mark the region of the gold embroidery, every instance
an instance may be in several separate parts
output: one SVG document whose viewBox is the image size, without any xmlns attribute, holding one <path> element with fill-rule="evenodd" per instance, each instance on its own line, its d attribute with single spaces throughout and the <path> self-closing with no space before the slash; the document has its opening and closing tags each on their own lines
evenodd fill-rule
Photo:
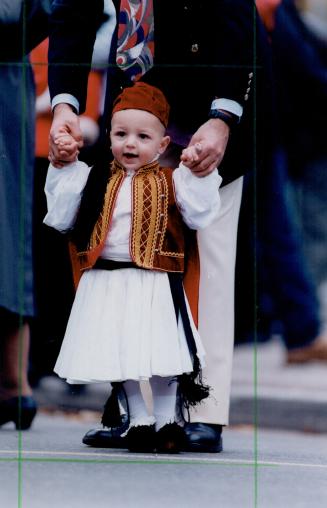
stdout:
<svg viewBox="0 0 327 508">
<path fill-rule="evenodd" d="M 160 167 L 158 162 L 156 161 L 155 161 L 148 164 L 144 165 L 136 171 L 137 176 L 138 175 L 151 173 L 158 174 L 160 171 Z"/>
<path fill-rule="evenodd" d="M 169 187 L 169 180 L 171 173 L 161 170 L 158 162 L 154 162 L 140 168 L 133 177 L 132 184 L 132 221 L 130 245 L 132 259 L 137 265 L 149 269 L 161 269 L 154 265 L 155 255 L 173 258 L 184 258 L 184 254 L 180 252 L 170 252 L 162 250 L 168 225 Z M 95 260 L 107 236 L 116 198 L 125 175 L 125 169 L 115 160 L 111 166 L 111 176 L 108 182 L 105 195 L 103 209 L 93 230 L 89 243 L 87 251 L 77 253 L 80 262 L 82 266 L 90 262 L 89 257 L 92 252 Z"/>
<path fill-rule="evenodd" d="M 131 242 L 132 256 L 137 265 L 149 268 L 153 268 L 153 261 L 157 236 L 156 234 L 157 230 L 158 200 L 159 200 L 157 184 L 157 175 L 151 171 L 147 173 L 139 173 L 134 176 L 133 183 L 133 205 L 132 228 L 132 237 Z"/>
<path fill-rule="evenodd" d="M 161 229 L 163 234 L 161 234 L 160 238 L 159 251 L 160 255 L 167 256 L 171 257 L 184 258 L 184 253 L 173 252 L 163 251 L 164 232 L 166 232 L 168 223 L 168 193 L 169 195 L 167 177 L 162 171 L 160 175 L 161 176 L 162 192 L 165 196 L 162 203 L 163 207 L 163 211 L 161 212 L 163 216 L 163 224 Z"/>
<path fill-rule="evenodd" d="M 174 257 L 179 258 L 183 258 L 185 257 L 183 253 L 172 252 L 166 251 L 161 251 L 159 252 L 161 256 Z"/>
<path fill-rule="evenodd" d="M 138 175 L 150 173 L 159 173 L 160 171 L 160 166 L 157 160 L 153 162 L 149 163 L 140 167 L 139 169 L 135 171 L 135 175 Z M 111 164 L 111 173 L 114 174 L 118 171 L 123 170 L 121 171 L 125 171 L 125 170 L 124 166 L 119 163 L 118 161 L 114 160 Z"/>
<path fill-rule="evenodd" d="M 168 184 L 166 175 L 162 172 L 161 171 L 160 178 L 161 192 L 163 197 L 161 203 L 162 207 L 161 214 L 162 222 L 161 231 L 164 232 L 160 236 L 159 251 L 162 252 L 162 248 L 164 239 L 164 234 L 166 232 L 168 221 Z"/>
<path fill-rule="evenodd" d="M 168 224 L 168 213 L 169 189 L 167 177 L 163 171 L 155 172 L 140 172 L 134 177 L 133 186 L 133 208 L 131 244 L 131 251 L 133 259 L 138 266 L 142 266 L 146 268 L 153 268 L 154 264 L 154 258 L 156 254 L 168 257 L 184 258 L 184 253 L 163 251 L 163 244 Z"/>
<path fill-rule="evenodd" d="M 95 226 L 92 233 L 89 244 L 88 249 L 89 250 L 93 249 L 100 244 L 105 241 L 106 235 L 107 235 L 114 207 L 114 202 L 116 198 L 119 188 L 124 177 L 124 170 L 119 168 L 116 169 L 118 170 L 114 170 L 108 182 L 104 200 L 104 204 L 103 209 Z"/>
</svg>

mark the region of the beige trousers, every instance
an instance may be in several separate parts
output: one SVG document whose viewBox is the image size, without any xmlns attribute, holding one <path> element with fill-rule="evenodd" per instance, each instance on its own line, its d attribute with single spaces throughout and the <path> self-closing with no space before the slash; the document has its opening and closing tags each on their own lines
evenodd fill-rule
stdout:
<svg viewBox="0 0 327 508">
<path fill-rule="evenodd" d="M 234 292 L 237 231 L 243 184 L 243 176 L 219 189 L 221 200 L 221 209 L 218 217 L 214 223 L 204 230 L 198 232 L 201 271 L 200 278 L 199 311 L 199 330 L 206 352 L 206 366 L 203 370 L 204 379 L 211 388 L 210 396 L 190 412 L 191 421 L 225 425 L 228 424 L 234 340 Z M 180 156 L 181 148 L 176 145 L 171 144 L 160 161 L 164 166 L 177 167 Z"/>
<path fill-rule="evenodd" d="M 201 271 L 200 278 L 199 311 L 199 330 L 206 352 L 206 366 L 203 370 L 204 379 L 212 388 L 210 397 L 197 406 L 191 413 L 191 421 L 225 425 L 228 424 L 234 338 L 234 286 L 237 230 L 243 183 L 243 176 L 219 190 L 222 202 L 219 216 L 214 223 L 204 230 L 198 232 Z"/>
</svg>

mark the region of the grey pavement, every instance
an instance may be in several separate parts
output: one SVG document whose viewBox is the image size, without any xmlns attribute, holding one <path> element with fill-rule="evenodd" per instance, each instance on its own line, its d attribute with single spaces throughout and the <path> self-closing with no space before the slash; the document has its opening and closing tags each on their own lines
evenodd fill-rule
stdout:
<svg viewBox="0 0 327 508">
<path fill-rule="evenodd" d="M 327 432 L 327 364 L 318 362 L 300 365 L 287 365 L 285 361 L 286 355 L 285 349 L 277 338 L 266 343 L 254 347 L 250 345 L 239 346 L 235 349 L 232 382 L 231 423 L 255 423 L 261 427 L 288 429 L 319 432 Z"/>
<path fill-rule="evenodd" d="M 132 454 L 124 450 L 93 449 L 81 444 L 81 437 L 88 428 L 95 425 L 96 417 L 85 411 L 71 417 L 65 413 L 39 413 L 31 430 L 21 433 L 15 432 L 11 423 L 1 428 L 0 435 L 0 508 L 167 508 L 196 508 L 200 507 L 243 508 L 283 508 L 290 506 L 297 508 L 324 508 L 327 504 L 327 435 L 257 429 L 250 426 L 229 427 L 224 433 L 224 452 L 220 454 L 193 454 L 183 453 L 178 455 Z"/>
<path fill-rule="evenodd" d="M 316 432 L 327 432 L 327 365 L 316 363 L 308 365 L 285 365 L 285 351 L 279 340 L 275 339 L 265 344 L 236 346 L 235 350 L 233 370 L 230 420 L 231 424 L 248 424 L 268 428 L 275 428 Z M 100 412 L 109 392 L 109 385 L 89 385 L 83 391 L 78 392 L 56 377 L 49 377 L 42 380 L 39 387 L 36 391 L 36 397 L 41 407 L 59 408 L 65 410 L 87 409 Z"/>
</svg>

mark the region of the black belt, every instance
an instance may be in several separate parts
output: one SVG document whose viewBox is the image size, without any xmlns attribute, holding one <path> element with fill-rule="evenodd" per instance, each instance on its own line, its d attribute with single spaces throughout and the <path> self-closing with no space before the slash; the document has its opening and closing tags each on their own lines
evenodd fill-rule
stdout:
<svg viewBox="0 0 327 508">
<path fill-rule="evenodd" d="M 118 269 L 135 268 L 137 269 L 141 267 L 139 267 L 135 264 L 133 262 L 129 262 L 117 261 L 107 259 L 99 258 L 96 262 L 94 266 L 92 267 L 93 269 L 114 270 Z"/>
</svg>

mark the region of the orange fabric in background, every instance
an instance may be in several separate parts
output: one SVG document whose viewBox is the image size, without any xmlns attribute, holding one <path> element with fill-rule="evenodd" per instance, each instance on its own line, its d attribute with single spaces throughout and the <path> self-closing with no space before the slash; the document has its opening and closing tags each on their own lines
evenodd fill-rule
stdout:
<svg viewBox="0 0 327 508">
<path fill-rule="evenodd" d="M 268 32 L 272 32 L 274 28 L 275 22 L 275 13 L 277 8 L 280 4 L 282 0 L 256 0 L 256 6 L 260 16 Z"/>
<path fill-rule="evenodd" d="M 30 59 L 33 69 L 36 88 L 36 96 L 41 95 L 46 89 L 48 85 L 48 68 L 47 64 L 48 44 L 48 39 L 46 39 L 33 50 L 30 54 Z M 89 76 L 88 87 L 87 101 L 85 113 L 80 116 L 87 116 L 97 121 L 100 114 L 100 101 L 102 81 L 102 73 L 97 71 L 91 71 Z M 47 158 L 49 149 L 48 146 L 49 142 L 48 140 L 52 119 L 52 112 L 49 104 L 49 110 L 41 114 L 37 114 L 36 121 L 35 155 L 39 157 Z"/>
</svg>

